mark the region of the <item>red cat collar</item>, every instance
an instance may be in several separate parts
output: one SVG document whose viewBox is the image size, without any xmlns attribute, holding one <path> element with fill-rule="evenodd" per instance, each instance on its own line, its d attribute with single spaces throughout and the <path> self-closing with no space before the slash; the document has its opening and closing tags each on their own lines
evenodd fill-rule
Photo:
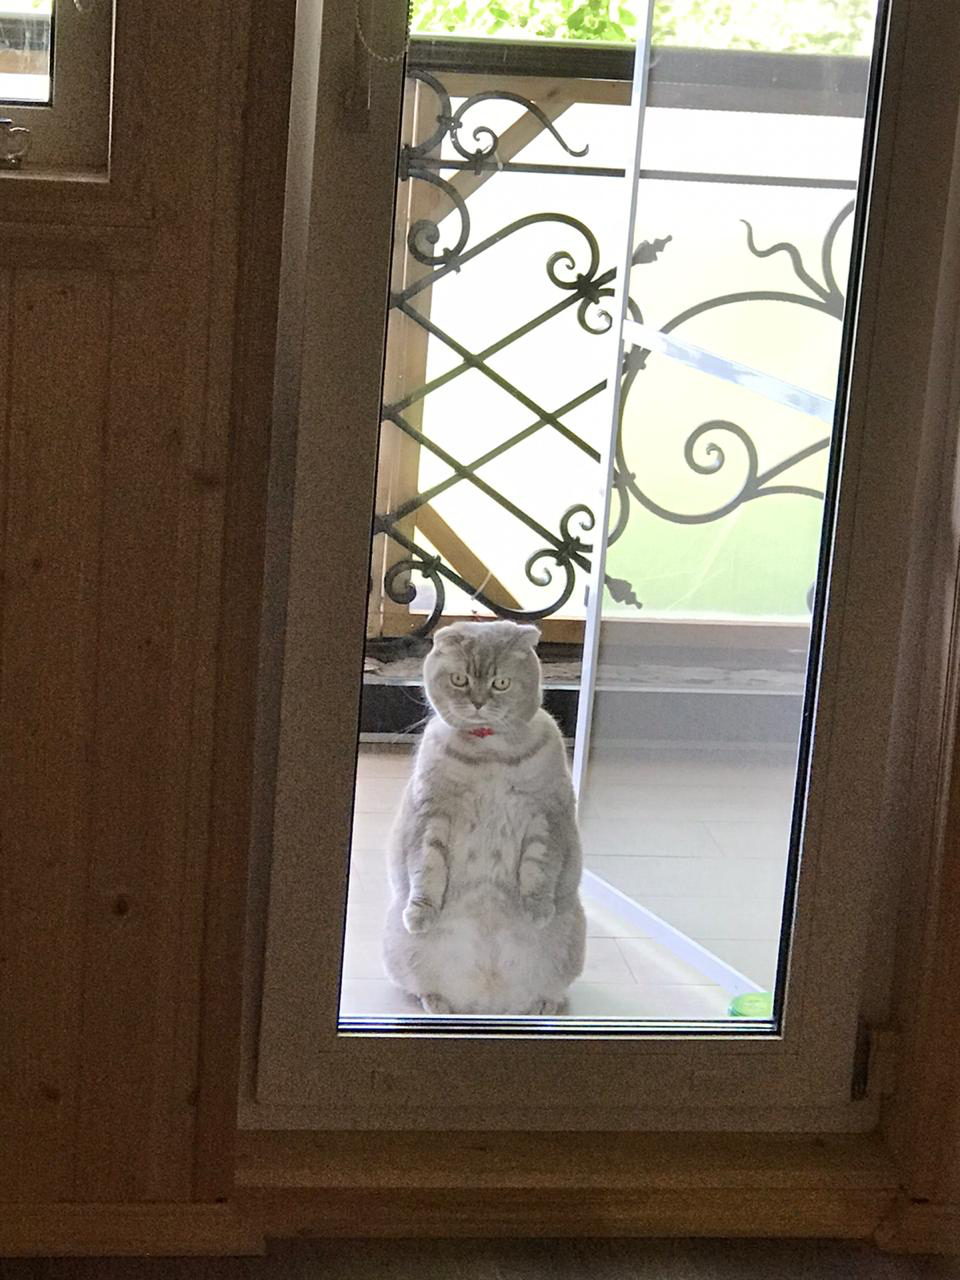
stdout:
<svg viewBox="0 0 960 1280">
<path fill-rule="evenodd" d="M 484 738 L 493 734 L 494 730 L 489 727 L 479 727 L 467 731 L 469 735 L 479 738 Z"/>
</svg>

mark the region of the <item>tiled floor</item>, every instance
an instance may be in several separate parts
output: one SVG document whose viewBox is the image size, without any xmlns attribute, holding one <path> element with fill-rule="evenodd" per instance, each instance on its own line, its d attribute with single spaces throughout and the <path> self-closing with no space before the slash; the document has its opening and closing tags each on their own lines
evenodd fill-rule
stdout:
<svg viewBox="0 0 960 1280">
<path fill-rule="evenodd" d="M 778 939 L 793 781 L 792 762 L 740 750 L 734 758 L 661 751 L 594 763 L 582 802 L 581 823 L 586 866 L 762 986 L 772 985 Z M 341 1006 L 343 1016 L 415 1015 L 419 1010 L 387 982 L 380 963 L 380 937 L 388 896 L 384 857 L 386 839 L 410 766 L 410 748 L 362 747 L 359 762 Z M 585 973 L 570 992 L 570 1015 L 695 1019 L 725 1017 L 730 996 L 652 937 L 645 924 L 602 908 L 584 895 L 589 927 Z"/>
</svg>

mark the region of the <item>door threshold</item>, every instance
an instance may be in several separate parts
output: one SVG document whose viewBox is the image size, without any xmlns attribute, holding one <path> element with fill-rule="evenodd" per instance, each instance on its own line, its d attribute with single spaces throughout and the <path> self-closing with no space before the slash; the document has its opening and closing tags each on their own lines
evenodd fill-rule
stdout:
<svg viewBox="0 0 960 1280">
<path fill-rule="evenodd" d="M 239 1133 L 235 1204 L 251 1224 L 268 1236 L 369 1237 L 512 1236 L 516 1237 L 661 1236 L 872 1238 L 896 1207 L 898 1180 L 893 1160 L 878 1135 L 663 1134 L 252 1131 Z"/>
</svg>

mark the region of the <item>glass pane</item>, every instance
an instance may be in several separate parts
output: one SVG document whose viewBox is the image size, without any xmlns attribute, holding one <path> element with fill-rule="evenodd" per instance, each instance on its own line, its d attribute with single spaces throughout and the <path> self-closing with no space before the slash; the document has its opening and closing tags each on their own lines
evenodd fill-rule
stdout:
<svg viewBox="0 0 960 1280">
<path fill-rule="evenodd" d="M 875 6 L 868 0 L 745 0 L 732 4 L 726 0 L 663 0 L 655 6 L 652 31 L 654 45 L 708 48 L 847 54 L 868 57 L 872 49 Z M 644 7 L 636 0 L 413 0 L 411 11 L 412 31 L 441 37 L 460 36 L 507 39 L 542 39 L 629 44 L 634 41 L 638 17 Z"/>
<path fill-rule="evenodd" d="M 811 615 L 816 587 L 867 95 L 873 4 L 659 3 L 644 112 L 632 97 L 631 6 L 580 4 L 623 28 L 620 36 L 570 28 L 575 4 L 415 4 L 414 29 L 474 39 L 413 39 L 407 69 L 341 1009 L 345 1029 L 439 1014 L 527 1016 L 538 1029 L 658 1025 L 772 1028 L 781 920 L 795 880 L 789 855 Z M 537 623 L 545 705 L 576 768 L 584 868 L 585 956 L 572 926 L 561 991 L 517 994 L 507 972 L 540 961 L 560 925 L 533 919 L 524 884 L 560 845 L 553 816 L 542 840 L 509 815 L 511 787 L 527 778 L 507 748 L 522 737 L 493 682 L 505 673 L 469 654 L 452 670 L 441 643 L 427 673 L 451 749 L 478 759 L 445 779 L 453 818 L 430 800 L 444 772 L 415 762 L 429 710 L 423 665 L 444 626 L 464 621 Z M 610 373 L 618 367 L 617 271 L 633 244 L 617 425 Z M 485 682 L 478 711 L 451 711 L 439 680 Z M 630 167 L 643 114 L 637 218 L 628 232 Z M 435 990 L 420 991 L 419 956 L 444 954 Z M 609 529 L 599 538 L 608 496 L 601 491 L 611 442 L 615 448 Z M 408 822 L 415 805 L 441 818 L 441 829 Z M 534 53 L 517 36 L 558 38 Z M 420 769 L 417 798 L 404 789 Z M 466 645 L 495 643 L 489 630 Z"/>
<path fill-rule="evenodd" d="M 51 58 L 53 15 L 53 0 L 0 0 L 0 103 L 48 104 L 51 96 Z"/>
<path fill-rule="evenodd" d="M 861 148 L 865 94 L 853 110 L 859 67 L 842 88 L 821 73 L 794 81 L 794 91 L 809 95 L 803 114 L 777 111 L 776 94 L 759 84 L 754 105 L 742 97 L 734 111 L 650 107 L 645 118 L 634 242 L 671 237 L 656 263 L 638 261 L 632 272 L 614 475 L 613 525 L 609 529 L 589 749 L 582 743 L 581 814 L 588 887 L 594 879 L 641 931 L 712 973 L 726 991 L 758 994 L 774 1010 L 785 904 L 797 870 L 791 856 L 798 758 L 806 702 L 811 609 L 815 603 Z M 619 601 L 623 582 L 643 602 L 638 618 Z"/>
</svg>

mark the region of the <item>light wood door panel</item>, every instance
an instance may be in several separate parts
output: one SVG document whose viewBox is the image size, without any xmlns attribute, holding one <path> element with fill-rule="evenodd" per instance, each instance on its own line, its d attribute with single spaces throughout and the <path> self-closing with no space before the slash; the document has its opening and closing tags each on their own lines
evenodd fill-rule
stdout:
<svg viewBox="0 0 960 1280">
<path fill-rule="evenodd" d="M 214 1199 L 230 1189 L 239 1010 L 241 910 L 246 852 L 248 737 L 237 731 L 239 706 L 251 719 L 260 573 L 287 108 L 294 2 L 269 6 L 176 0 L 160 10 L 132 0 L 118 7 L 113 167 L 109 181 L 0 176 L 0 426 L 4 435 L 0 721 L 0 1200 L 112 1202 Z M 204 948 L 221 958 L 218 972 L 204 968 Z"/>
<path fill-rule="evenodd" d="M 5 960 L 2 994 L 6 1046 L 21 1102 L 66 1117 L 78 1093 L 76 1050 L 82 1027 L 83 995 L 77 958 L 83 931 L 83 889 L 88 873 L 89 793 L 92 759 L 98 622 L 99 564 L 106 373 L 109 353 L 110 283 L 87 272 L 15 272 L 9 287 L 4 595 L 0 720 L 3 726 L 0 790 L 6 832 L 2 931 Z M 58 1181 L 70 1173 L 67 1152 L 46 1169 L 47 1178 Z M 6 1175 L 23 1176 L 4 1162 Z"/>
</svg>

